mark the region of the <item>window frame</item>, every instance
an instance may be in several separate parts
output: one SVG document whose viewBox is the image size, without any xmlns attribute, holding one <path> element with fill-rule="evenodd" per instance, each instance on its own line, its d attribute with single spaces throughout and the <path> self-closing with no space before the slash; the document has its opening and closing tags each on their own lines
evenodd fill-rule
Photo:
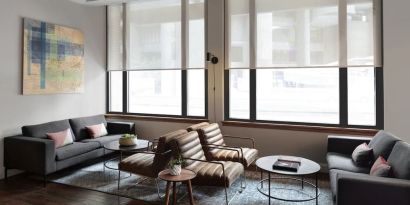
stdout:
<svg viewBox="0 0 410 205">
<path fill-rule="evenodd" d="M 258 69 L 256 69 L 256 42 L 255 38 L 256 34 L 255 0 L 250 0 L 249 12 L 250 18 L 250 57 L 250 67 L 245 69 L 249 70 L 249 78 L 250 88 L 249 95 L 250 99 L 249 106 L 249 119 L 240 119 L 230 117 L 230 70 L 243 69 L 245 68 L 230 68 L 229 65 L 229 25 L 229 20 L 228 1 L 225 0 L 225 20 L 225 59 L 224 82 L 224 120 L 229 122 L 260 123 L 283 125 L 310 126 L 315 126 L 335 128 L 373 129 L 384 129 L 384 113 L 383 66 L 379 66 L 378 67 L 376 62 L 373 66 L 350 66 L 350 68 L 345 66 L 339 65 L 339 124 L 319 123 L 284 121 L 260 120 L 256 118 L 257 109 L 256 97 L 256 73 Z M 375 126 L 365 125 L 348 125 L 348 69 L 356 69 L 353 67 L 373 67 L 374 71 L 375 99 Z M 377 61 L 382 65 L 383 65 L 383 1 L 373 0 L 373 3 L 377 2 L 378 12 L 379 27 L 377 27 L 379 34 L 379 40 L 380 45 L 374 45 L 378 47 L 379 54 L 380 59 L 377 59 L 377 53 L 375 53 L 375 62 Z M 339 0 L 338 9 L 348 2 L 346 0 Z M 341 14 L 339 14 L 339 23 L 346 24 L 346 19 L 341 18 Z M 342 50 L 347 53 L 347 47 L 340 45 L 339 52 Z M 339 39 L 339 45 L 342 37 L 347 37 L 340 30 L 338 35 L 342 35 Z M 297 67 L 298 69 L 315 68 L 311 66 L 306 66 L 304 67 Z"/>
<path fill-rule="evenodd" d="M 188 13 L 186 9 L 189 2 L 189 0 L 181 0 L 181 23 L 182 27 L 181 38 L 182 47 L 181 48 L 181 69 L 163 69 L 164 71 L 169 70 L 181 70 L 181 115 L 157 114 L 129 112 L 129 98 L 128 94 L 129 78 L 129 73 L 136 70 L 109 70 L 107 66 L 106 79 L 106 113 L 110 114 L 153 117 L 168 118 L 195 119 L 208 119 L 208 71 L 206 63 L 204 64 L 204 68 L 188 68 L 187 63 L 188 54 L 187 52 L 189 40 L 188 31 L 189 18 L 187 18 Z M 187 86 L 188 82 L 188 70 L 202 70 L 204 73 L 204 81 L 205 83 L 204 88 L 205 92 L 204 101 L 204 116 L 198 116 L 188 115 L 188 90 Z M 114 111 L 110 111 L 111 105 L 111 72 L 122 72 L 122 112 Z M 106 6 L 106 55 L 106 65 L 108 66 L 109 57 L 108 50 L 109 33 L 108 30 L 108 6 Z M 207 28 L 207 0 L 204 0 L 204 27 Z M 205 53 L 207 48 L 207 36 L 205 31 Z M 126 10 L 126 3 L 122 4 L 124 11 Z M 126 29 L 124 25 L 123 31 L 125 36 Z M 150 71 L 150 69 L 143 69 L 140 71 Z M 124 19 L 126 14 L 122 14 Z M 122 49 L 127 49 L 125 45 Z M 124 59 L 125 62 L 128 59 Z"/>
</svg>

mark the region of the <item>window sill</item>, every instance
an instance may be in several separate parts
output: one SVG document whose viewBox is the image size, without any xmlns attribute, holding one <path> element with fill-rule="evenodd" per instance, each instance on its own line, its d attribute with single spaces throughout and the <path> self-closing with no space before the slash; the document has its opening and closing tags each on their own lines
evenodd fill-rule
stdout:
<svg viewBox="0 0 410 205">
<path fill-rule="evenodd" d="M 223 121 L 221 125 L 226 126 L 238 127 L 257 128 L 269 129 L 286 130 L 297 131 L 316 132 L 334 134 L 341 134 L 356 135 L 373 136 L 380 130 L 374 129 L 350 128 L 334 127 L 321 126 L 305 125 L 299 125 L 281 124 L 267 123 L 253 122 L 231 121 Z"/>
<path fill-rule="evenodd" d="M 108 119 L 128 120 L 132 120 L 149 121 L 169 122 L 184 123 L 194 123 L 207 122 L 210 120 L 203 118 L 190 118 L 176 117 L 172 117 L 152 116 L 148 116 L 134 115 L 114 114 L 107 114 L 104 116 Z"/>
</svg>

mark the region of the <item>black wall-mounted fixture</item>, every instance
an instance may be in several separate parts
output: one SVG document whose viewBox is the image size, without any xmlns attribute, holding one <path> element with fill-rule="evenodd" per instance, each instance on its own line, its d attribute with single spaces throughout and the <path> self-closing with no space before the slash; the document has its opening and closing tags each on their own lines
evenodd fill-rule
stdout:
<svg viewBox="0 0 410 205">
<path fill-rule="evenodd" d="M 217 64 L 219 61 L 219 59 L 215 56 L 209 52 L 207 52 L 206 60 L 207 62 L 211 62 L 213 64 Z"/>
</svg>

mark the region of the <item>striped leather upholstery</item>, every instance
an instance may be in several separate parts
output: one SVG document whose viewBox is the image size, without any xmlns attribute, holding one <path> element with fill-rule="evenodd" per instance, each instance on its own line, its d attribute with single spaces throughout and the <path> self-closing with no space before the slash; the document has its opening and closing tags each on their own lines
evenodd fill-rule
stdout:
<svg viewBox="0 0 410 205">
<path fill-rule="evenodd" d="M 226 143 L 224 141 L 223 136 L 220 129 L 218 124 L 216 123 L 214 123 L 207 126 L 200 127 L 197 131 L 198 131 L 200 137 L 201 143 L 205 145 L 209 144 L 218 145 L 224 145 L 225 147 Z"/>
<path fill-rule="evenodd" d="M 209 124 L 208 122 L 203 122 L 189 126 L 186 130 L 189 132 L 192 131 L 196 131 L 200 128 L 206 126 L 210 125 Z"/>
<path fill-rule="evenodd" d="M 157 177 L 159 172 L 167 168 L 168 163 L 172 155 L 171 152 L 165 155 L 155 154 L 138 153 L 133 155 L 126 158 L 119 163 L 119 169 L 125 171 L 136 174 L 150 177 L 155 178 Z M 187 133 L 187 130 L 178 130 L 173 132 L 165 134 L 159 138 L 156 153 L 162 153 L 168 150 L 171 150 L 171 144 L 175 138 L 176 138 Z"/>
<path fill-rule="evenodd" d="M 198 131 L 201 143 L 204 145 L 203 147 L 206 157 L 211 160 L 220 161 L 229 161 L 240 162 L 247 167 L 251 165 L 256 159 L 258 155 L 258 150 L 250 148 L 243 148 L 241 153 L 241 149 L 233 148 L 238 151 L 219 149 L 210 149 L 207 145 L 211 144 L 216 145 L 221 145 L 226 146 L 224 139 L 218 124 L 214 123 L 207 126 L 198 127 Z M 242 162 L 242 153 L 243 151 L 243 159 L 244 161 Z M 238 152 L 239 151 L 239 155 Z"/>
<path fill-rule="evenodd" d="M 234 181 L 240 177 L 244 170 L 243 165 L 239 163 L 233 162 L 218 162 L 224 164 L 224 170 L 221 165 L 212 163 L 195 161 L 191 160 L 187 160 L 185 168 L 192 170 L 197 173 L 197 176 L 191 181 L 195 184 L 205 185 L 212 186 L 225 186 L 229 187 Z M 175 151 L 180 154 L 184 158 L 191 158 L 201 160 L 206 160 L 197 132 L 193 131 L 179 137 L 175 141 Z M 225 177 L 223 174 L 225 170 Z"/>
</svg>

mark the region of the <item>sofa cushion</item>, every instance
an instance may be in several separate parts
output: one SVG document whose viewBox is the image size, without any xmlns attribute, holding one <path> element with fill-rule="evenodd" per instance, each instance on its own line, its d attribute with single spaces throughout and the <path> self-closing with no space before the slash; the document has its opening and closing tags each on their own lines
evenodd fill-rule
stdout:
<svg viewBox="0 0 410 205">
<path fill-rule="evenodd" d="M 397 141 L 401 140 L 392 134 L 383 130 L 380 130 L 371 140 L 369 143 L 369 147 L 373 149 L 373 161 L 375 161 L 379 156 L 383 156 L 383 158 L 388 159 L 389 156 L 394 146 Z"/>
<path fill-rule="evenodd" d="M 92 142 L 97 143 L 98 143 L 100 147 L 103 147 L 104 145 L 114 141 L 116 141 L 120 139 L 122 135 L 108 135 L 106 136 L 105 136 L 93 139 L 86 139 L 81 141 L 81 142 L 86 143 Z"/>
<path fill-rule="evenodd" d="M 391 167 L 387 162 L 382 156 L 379 156 L 379 157 L 374 163 L 370 170 L 370 174 L 371 176 L 388 177 L 391 169 Z"/>
<path fill-rule="evenodd" d="M 392 168 L 391 173 L 393 178 L 405 179 L 410 180 L 410 145 L 405 142 L 401 141 L 396 143 L 387 161 Z"/>
<path fill-rule="evenodd" d="M 337 169 L 347 171 L 360 173 L 364 173 L 368 174 L 370 172 L 370 168 L 368 167 L 364 167 L 356 165 L 351 158 L 351 156 L 349 155 L 341 154 L 339 153 L 329 152 L 327 155 L 328 168 L 331 169 Z"/>
<path fill-rule="evenodd" d="M 75 138 L 76 141 L 80 141 L 84 139 L 90 138 L 86 129 L 86 126 L 96 125 L 97 124 L 104 123 L 105 126 L 107 123 L 105 119 L 104 115 L 97 115 L 95 116 L 85 117 L 70 119 L 69 122 L 72 128 Z"/>
<path fill-rule="evenodd" d="M 61 120 L 59 121 L 54 121 L 46 123 L 34 125 L 24 126 L 22 128 L 22 133 L 23 135 L 29 137 L 44 138 L 48 137 L 45 135 L 48 133 L 53 133 L 62 131 L 67 129 L 70 128 L 70 124 L 68 120 Z"/>
<path fill-rule="evenodd" d="M 56 149 L 56 160 L 59 161 L 63 160 L 83 154 L 94 150 L 100 148 L 100 145 L 97 143 L 87 143 L 73 142 L 75 143 Z"/>
</svg>

